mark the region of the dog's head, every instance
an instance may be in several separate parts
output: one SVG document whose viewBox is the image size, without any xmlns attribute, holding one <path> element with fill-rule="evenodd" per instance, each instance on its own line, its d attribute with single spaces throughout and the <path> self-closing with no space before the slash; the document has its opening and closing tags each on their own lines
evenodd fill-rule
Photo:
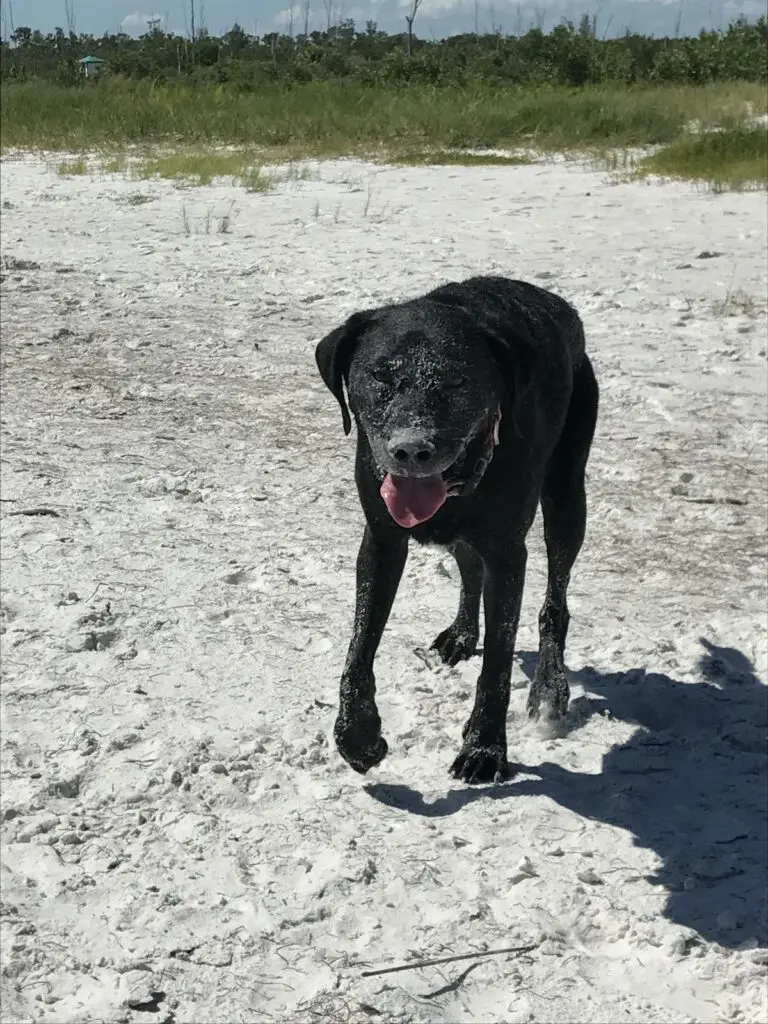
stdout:
<svg viewBox="0 0 768 1024">
<path fill-rule="evenodd" d="M 467 495 L 477 488 L 499 440 L 499 423 L 505 390 L 517 401 L 524 387 L 525 367 L 519 348 L 492 323 L 480 323 L 463 309 L 422 298 L 414 302 L 357 313 L 318 343 L 315 357 L 322 378 L 340 404 L 345 434 L 351 431 L 350 409 L 370 448 L 382 480 L 381 494 L 392 517 L 402 526 L 411 527 L 432 517 L 448 497 Z"/>
</svg>

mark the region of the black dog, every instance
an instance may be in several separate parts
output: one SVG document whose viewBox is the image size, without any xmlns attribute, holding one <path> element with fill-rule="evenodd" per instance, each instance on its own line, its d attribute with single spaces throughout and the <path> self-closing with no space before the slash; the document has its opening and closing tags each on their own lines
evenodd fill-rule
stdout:
<svg viewBox="0 0 768 1024">
<path fill-rule="evenodd" d="M 485 613 L 484 653 L 473 710 L 463 730 L 463 746 L 450 771 L 467 782 L 498 780 L 508 775 L 506 728 L 512 664 L 526 568 L 526 537 L 541 500 L 548 558 L 548 588 L 539 618 L 540 654 L 527 705 L 531 716 L 561 717 L 567 709 L 569 690 L 564 671 L 564 650 L 569 621 L 566 596 L 571 570 L 583 541 L 586 523 L 585 470 L 597 418 L 598 386 L 584 347 L 583 325 L 576 311 L 562 298 L 530 284 L 498 277 L 476 277 L 462 283 L 451 283 L 415 300 L 355 314 L 316 345 L 316 360 L 321 376 L 341 406 L 345 434 L 352 429 L 344 389 L 357 424 L 356 484 L 367 523 L 358 557 L 355 627 L 342 677 L 335 739 L 342 757 L 361 774 L 381 762 L 387 752 L 375 699 L 374 659 L 403 572 L 409 540 L 445 546 L 454 554 L 462 577 L 458 616 L 432 645 L 450 666 L 473 655 L 478 645 L 481 595 Z"/>
</svg>

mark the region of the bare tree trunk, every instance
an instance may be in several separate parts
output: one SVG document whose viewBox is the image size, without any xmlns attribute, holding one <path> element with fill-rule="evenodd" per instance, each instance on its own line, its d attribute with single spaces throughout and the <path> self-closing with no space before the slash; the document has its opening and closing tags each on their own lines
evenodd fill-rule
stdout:
<svg viewBox="0 0 768 1024">
<path fill-rule="evenodd" d="M 193 45 L 194 45 L 196 37 L 195 8 L 195 4 L 194 0 L 190 0 L 190 8 L 191 30 L 191 40 Z"/>
<path fill-rule="evenodd" d="M 325 12 L 326 12 L 326 33 L 330 34 L 331 23 L 333 14 L 334 0 L 323 0 Z"/>
<path fill-rule="evenodd" d="M 411 0 L 411 4 L 410 13 L 405 16 L 408 30 L 407 51 L 407 55 L 410 60 L 412 52 L 413 30 L 413 25 L 416 15 L 421 4 L 421 0 Z"/>
<path fill-rule="evenodd" d="M 70 36 L 74 35 L 76 31 L 76 23 L 74 7 L 72 0 L 65 0 L 65 14 L 67 25 L 67 31 Z"/>
<path fill-rule="evenodd" d="M 683 13 L 683 6 L 684 0 L 680 0 L 675 25 L 675 37 L 677 40 L 680 36 L 680 32 L 681 24 Z"/>
</svg>

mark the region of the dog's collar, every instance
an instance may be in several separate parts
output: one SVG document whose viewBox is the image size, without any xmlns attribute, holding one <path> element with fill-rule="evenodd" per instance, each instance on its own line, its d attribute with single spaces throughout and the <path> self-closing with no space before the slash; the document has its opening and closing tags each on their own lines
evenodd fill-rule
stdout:
<svg viewBox="0 0 768 1024">
<path fill-rule="evenodd" d="M 500 405 L 495 411 L 486 430 L 479 436 L 477 441 L 471 443 L 462 463 L 466 462 L 470 471 L 467 475 L 460 469 L 458 473 L 447 479 L 448 497 L 468 496 L 475 490 L 485 473 L 493 457 L 494 449 L 499 443 L 499 429 L 501 417 Z"/>
</svg>

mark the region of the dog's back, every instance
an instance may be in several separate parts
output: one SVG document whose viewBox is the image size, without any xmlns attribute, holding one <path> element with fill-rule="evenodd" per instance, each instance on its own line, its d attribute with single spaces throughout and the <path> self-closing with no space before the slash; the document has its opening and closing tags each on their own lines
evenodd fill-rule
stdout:
<svg viewBox="0 0 768 1024">
<path fill-rule="evenodd" d="M 513 324 L 517 330 L 525 328 L 531 341 L 538 346 L 567 344 L 574 371 L 580 364 L 585 352 L 584 330 L 579 314 L 569 302 L 552 292 L 527 282 L 496 276 L 477 276 L 462 282 L 447 284 L 431 291 L 425 297 L 430 300 L 461 307 L 476 320 L 492 317 L 500 323 Z"/>
</svg>

